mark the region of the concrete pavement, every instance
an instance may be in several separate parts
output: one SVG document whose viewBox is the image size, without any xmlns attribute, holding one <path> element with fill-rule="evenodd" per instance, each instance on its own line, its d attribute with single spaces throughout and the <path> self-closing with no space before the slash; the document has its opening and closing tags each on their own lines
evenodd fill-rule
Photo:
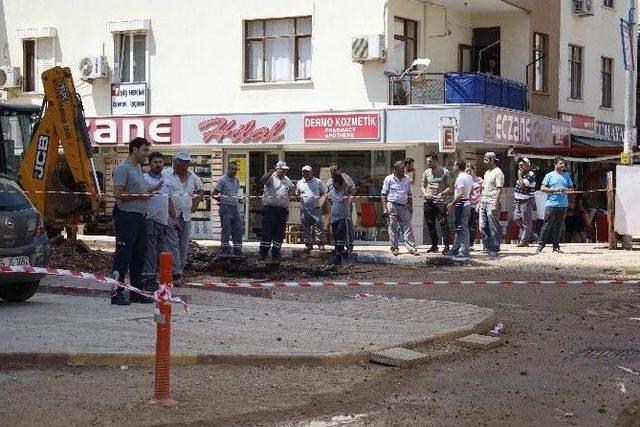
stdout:
<svg viewBox="0 0 640 427">
<path fill-rule="evenodd" d="M 410 299 L 405 300 L 375 297 L 324 304 L 265 299 L 226 294 L 216 294 L 216 298 L 205 304 L 190 305 L 190 314 L 185 314 L 179 306 L 175 306 L 172 328 L 172 352 L 174 364 L 183 365 L 218 363 L 257 364 L 297 364 L 336 365 L 368 360 L 370 352 L 398 346 L 408 347 L 433 342 L 448 341 L 472 333 L 484 333 L 496 324 L 493 310 L 468 304 Z M 155 346 L 155 326 L 152 305 L 112 306 L 103 298 L 37 294 L 25 304 L 0 304 L 0 340 L 3 344 L 0 356 L 0 366 L 41 364 L 54 365 L 152 365 Z"/>
</svg>

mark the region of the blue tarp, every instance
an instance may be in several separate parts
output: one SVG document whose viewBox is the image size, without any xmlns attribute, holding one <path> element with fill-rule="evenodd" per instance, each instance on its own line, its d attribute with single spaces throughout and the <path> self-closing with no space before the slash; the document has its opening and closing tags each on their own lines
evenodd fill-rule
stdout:
<svg viewBox="0 0 640 427">
<path fill-rule="evenodd" d="M 458 73 L 449 73 L 445 75 L 445 103 L 464 104 L 470 103 L 488 105 L 523 111 L 526 111 L 526 105 L 527 87 L 525 84 L 486 74 Z"/>
</svg>

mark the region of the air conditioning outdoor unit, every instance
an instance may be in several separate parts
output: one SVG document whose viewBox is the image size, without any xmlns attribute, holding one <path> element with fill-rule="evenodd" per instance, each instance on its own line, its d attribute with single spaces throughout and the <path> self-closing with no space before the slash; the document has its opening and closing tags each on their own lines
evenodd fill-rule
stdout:
<svg viewBox="0 0 640 427">
<path fill-rule="evenodd" d="M 594 15 L 593 0 L 573 0 L 573 13 L 577 16 L 581 16 L 581 17 Z"/>
<path fill-rule="evenodd" d="M 0 88 L 7 88 L 20 87 L 21 85 L 20 67 L 2 66 L 0 69 Z"/>
<path fill-rule="evenodd" d="M 352 38 L 352 61 L 361 63 L 367 61 L 382 61 L 386 59 L 385 40 L 385 36 L 381 34 L 376 34 L 372 35 L 362 36 Z"/>
<path fill-rule="evenodd" d="M 85 80 L 102 79 L 106 79 L 108 75 L 108 69 L 107 60 L 106 56 L 96 56 L 92 57 L 86 57 L 81 60 L 79 64 L 79 70 L 81 75 L 81 79 Z"/>
</svg>

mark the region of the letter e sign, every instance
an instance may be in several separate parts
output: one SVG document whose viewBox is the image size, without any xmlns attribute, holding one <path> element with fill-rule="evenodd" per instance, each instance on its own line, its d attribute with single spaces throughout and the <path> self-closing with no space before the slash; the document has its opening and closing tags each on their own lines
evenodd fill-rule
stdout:
<svg viewBox="0 0 640 427">
<path fill-rule="evenodd" d="M 439 151 L 443 153 L 450 153 L 455 152 L 456 148 L 456 137 L 455 132 L 456 130 L 454 126 L 441 126 L 440 131 L 439 147 Z"/>
</svg>

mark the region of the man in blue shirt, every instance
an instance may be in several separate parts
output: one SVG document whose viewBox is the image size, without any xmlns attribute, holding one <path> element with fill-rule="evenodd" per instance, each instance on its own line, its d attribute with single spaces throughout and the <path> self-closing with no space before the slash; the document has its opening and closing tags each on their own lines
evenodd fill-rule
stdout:
<svg viewBox="0 0 640 427">
<path fill-rule="evenodd" d="M 567 194 L 573 190 L 573 183 L 569 174 L 565 170 L 564 158 L 560 157 L 556 157 L 554 161 L 555 166 L 555 170 L 547 174 L 543 180 L 541 190 L 548 195 L 545 205 L 545 213 L 544 224 L 541 233 L 540 239 L 536 253 L 540 253 L 546 244 L 552 241 L 553 245 L 553 252 L 558 253 L 562 253 L 559 244 L 562 229 L 565 219 L 568 206 L 568 198 Z"/>
</svg>

